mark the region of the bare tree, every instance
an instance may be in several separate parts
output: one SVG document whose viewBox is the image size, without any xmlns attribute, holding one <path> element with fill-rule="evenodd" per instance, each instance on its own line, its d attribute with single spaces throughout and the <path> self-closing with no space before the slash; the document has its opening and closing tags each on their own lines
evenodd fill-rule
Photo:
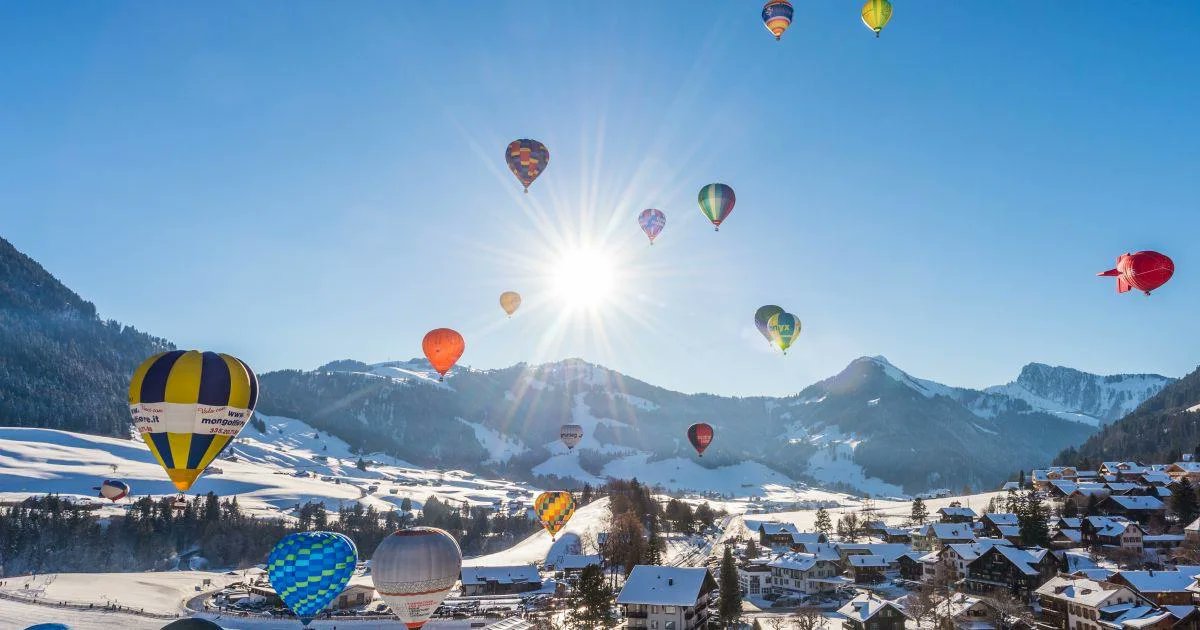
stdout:
<svg viewBox="0 0 1200 630">
<path fill-rule="evenodd" d="M 811 606 L 805 606 L 800 608 L 791 616 L 795 623 L 795 627 L 799 630 L 823 630 L 828 623 L 828 619 L 822 615 L 822 611 L 819 608 Z"/>
<path fill-rule="evenodd" d="M 1032 628 L 1036 620 L 1032 609 L 1028 603 L 1004 590 L 995 590 L 981 598 L 988 608 L 996 628 L 1012 628 L 1020 622 Z"/>
</svg>

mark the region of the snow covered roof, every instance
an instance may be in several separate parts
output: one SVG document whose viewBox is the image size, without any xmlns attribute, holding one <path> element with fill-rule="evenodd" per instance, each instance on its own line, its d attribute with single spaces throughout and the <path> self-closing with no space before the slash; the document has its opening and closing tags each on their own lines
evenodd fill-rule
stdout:
<svg viewBox="0 0 1200 630">
<path fill-rule="evenodd" d="M 1137 525 L 1122 517 L 1104 516 L 1088 516 L 1083 519 L 1093 527 L 1098 535 L 1109 537 L 1120 535 L 1130 527 L 1138 527 Z"/>
<path fill-rule="evenodd" d="M 772 568 L 789 569 L 802 571 L 806 571 L 814 567 L 821 558 L 809 553 L 796 552 L 783 554 L 767 564 Z"/>
<path fill-rule="evenodd" d="M 1172 482 L 1172 478 L 1167 473 L 1160 471 L 1152 471 L 1142 474 L 1143 479 L 1146 483 L 1157 484 L 1167 484 Z"/>
<path fill-rule="evenodd" d="M 853 555 L 848 557 L 848 562 L 851 566 L 861 568 L 886 568 L 889 564 L 888 559 L 881 556 L 873 555 Z"/>
<path fill-rule="evenodd" d="M 1100 582 L 1086 578 L 1055 576 L 1037 589 L 1035 594 L 1052 597 L 1090 607 L 1096 607 L 1111 597 L 1120 595 L 1122 591 L 1129 591 L 1126 587 L 1120 586 L 1106 582 Z"/>
<path fill-rule="evenodd" d="M 1066 528 L 1079 529 L 1082 525 L 1082 519 L 1077 517 L 1060 517 L 1059 522 Z"/>
<path fill-rule="evenodd" d="M 1103 462 L 1101 468 L 1105 471 L 1112 473 L 1119 471 L 1123 473 L 1138 473 L 1145 472 L 1147 468 L 1135 462 L 1130 461 L 1126 462 Z"/>
<path fill-rule="evenodd" d="M 1168 466 L 1168 470 L 1187 473 L 1200 473 L 1200 461 L 1183 461 L 1181 462 L 1176 462 Z"/>
<path fill-rule="evenodd" d="M 1123 509 L 1137 511 L 1155 511 L 1165 509 L 1165 506 L 1161 500 L 1156 497 L 1148 496 L 1127 496 L 1110 496 L 1109 500 L 1121 506 Z"/>
<path fill-rule="evenodd" d="M 1001 491 L 1015 490 L 1019 490 L 1021 487 L 1019 482 L 1013 481 L 1009 481 L 1002 484 Z"/>
<path fill-rule="evenodd" d="M 973 519 L 977 516 L 976 512 L 972 509 L 968 507 L 948 506 L 939 509 L 938 513 L 946 516 L 972 518 Z"/>
<path fill-rule="evenodd" d="M 1184 529 L 1186 531 L 1196 532 L 1200 532 L 1200 518 L 1197 519 L 1188 524 Z"/>
<path fill-rule="evenodd" d="M 1002 536 L 1007 537 L 1015 537 L 1020 536 L 1020 527 L 1017 525 L 1003 525 L 996 527 Z"/>
<path fill-rule="evenodd" d="M 948 552 L 952 552 L 967 562 L 973 561 L 985 553 L 994 546 L 1001 545 L 1010 545 L 1009 541 L 993 539 L 988 539 L 974 543 L 959 543 L 947 545 L 944 549 Z"/>
<path fill-rule="evenodd" d="M 533 630 L 537 627 L 526 620 L 519 617 L 510 617 L 490 625 L 486 626 L 486 630 Z"/>
<path fill-rule="evenodd" d="M 599 554 L 584 555 L 570 554 L 564 554 L 559 560 L 556 567 L 561 570 L 565 570 L 582 569 L 588 566 L 595 565 L 599 566 L 602 562 Z"/>
<path fill-rule="evenodd" d="M 995 525 L 1018 525 L 1019 522 L 1017 514 L 1005 513 L 985 513 L 982 517 Z"/>
<path fill-rule="evenodd" d="M 1152 543 L 1181 543 L 1185 540 L 1185 536 L 1182 534 L 1166 534 L 1152 535 L 1148 534 L 1143 536 L 1143 542 L 1147 544 Z"/>
<path fill-rule="evenodd" d="M 1019 570 L 1026 575 L 1035 576 L 1041 574 L 1036 565 L 1042 561 L 1048 552 L 1044 549 L 1021 549 L 1016 547 L 1004 545 L 998 545 L 993 548 L 1008 560 Z"/>
<path fill-rule="evenodd" d="M 463 584 L 481 585 L 490 582 L 494 582 L 502 584 L 531 583 L 541 584 L 541 578 L 536 565 L 518 565 L 516 566 L 488 566 L 462 567 L 461 578 Z"/>
<path fill-rule="evenodd" d="M 839 561 L 841 557 L 837 545 L 830 543 L 806 543 L 801 545 L 804 552 L 815 555 L 819 560 Z"/>
<path fill-rule="evenodd" d="M 975 536 L 970 525 L 965 523 L 933 523 L 928 525 L 925 535 L 931 535 L 940 540 L 974 540 Z"/>
<path fill-rule="evenodd" d="M 1126 493 L 1141 487 L 1140 484 L 1129 482 L 1111 482 L 1106 484 L 1109 489 L 1114 493 Z"/>
<path fill-rule="evenodd" d="M 856 597 L 839 609 L 838 613 L 850 619 L 864 623 L 873 617 L 885 608 L 890 607 L 907 617 L 907 612 L 893 601 L 882 599 L 869 592 Z"/>
<path fill-rule="evenodd" d="M 851 557 L 858 555 L 874 555 L 883 557 L 889 562 L 893 562 L 905 553 L 911 551 L 910 547 L 901 543 L 838 543 L 837 548 Z"/>
<path fill-rule="evenodd" d="M 757 530 L 763 534 L 768 536 L 784 534 L 796 534 L 800 533 L 796 526 L 791 523 L 784 523 L 769 521 L 760 522 Z"/>
<path fill-rule="evenodd" d="M 1064 529 L 1060 529 L 1054 536 L 1061 536 L 1067 540 L 1074 543 L 1082 542 L 1082 532 L 1078 529 L 1073 529 L 1068 528 Z"/>
<path fill-rule="evenodd" d="M 816 532 L 791 532 L 791 537 L 793 544 L 820 543 L 823 536 L 823 534 Z"/>
<path fill-rule="evenodd" d="M 717 584 L 707 569 L 702 567 L 671 567 L 652 565 L 636 565 L 630 574 L 617 599 L 617 604 L 635 604 L 693 606 L 701 594 L 715 588 Z"/>
<path fill-rule="evenodd" d="M 1194 581 L 1192 576 L 1179 571 L 1119 571 L 1115 576 L 1123 580 L 1140 593 L 1186 592 L 1189 585 Z"/>
</svg>

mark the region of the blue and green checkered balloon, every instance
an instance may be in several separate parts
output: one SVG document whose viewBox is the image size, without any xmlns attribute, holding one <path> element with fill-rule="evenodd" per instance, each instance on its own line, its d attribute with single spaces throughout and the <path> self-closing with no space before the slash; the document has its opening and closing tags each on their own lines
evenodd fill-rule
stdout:
<svg viewBox="0 0 1200 630">
<path fill-rule="evenodd" d="M 357 552 L 354 543 L 344 535 L 328 532 L 300 532 L 287 535 L 279 541 L 269 554 L 267 564 L 268 577 L 272 586 L 283 601 L 306 626 L 332 601 L 341 594 L 353 573 L 357 562 Z"/>
</svg>

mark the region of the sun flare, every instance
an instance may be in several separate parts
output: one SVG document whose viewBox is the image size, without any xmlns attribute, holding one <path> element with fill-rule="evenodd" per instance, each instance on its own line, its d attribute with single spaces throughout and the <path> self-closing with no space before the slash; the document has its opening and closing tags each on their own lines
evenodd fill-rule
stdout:
<svg viewBox="0 0 1200 630">
<path fill-rule="evenodd" d="M 553 263 L 552 278 L 555 293 L 570 307 L 599 307 L 609 301 L 615 287 L 615 262 L 611 256 L 594 249 L 580 249 L 562 253 L 559 259 Z"/>
</svg>

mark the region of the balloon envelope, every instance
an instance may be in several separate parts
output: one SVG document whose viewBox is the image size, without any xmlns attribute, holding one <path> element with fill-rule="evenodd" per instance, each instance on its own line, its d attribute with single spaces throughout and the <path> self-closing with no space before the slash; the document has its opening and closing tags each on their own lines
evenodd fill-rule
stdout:
<svg viewBox="0 0 1200 630">
<path fill-rule="evenodd" d="M 792 4 L 787 0 L 769 0 L 764 6 L 762 10 L 762 19 L 767 29 L 775 36 L 776 40 L 780 39 L 783 33 L 787 30 L 791 23 L 794 13 Z"/>
<path fill-rule="evenodd" d="M 463 557 L 457 542 L 444 530 L 428 527 L 415 527 L 392 533 L 380 543 L 371 559 L 371 575 L 374 586 L 396 616 L 410 628 L 420 628 L 435 611 L 458 580 Z"/>
<path fill-rule="evenodd" d="M 776 344 L 782 351 L 786 352 L 798 337 L 801 331 L 801 321 L 793 315 L 785 312 L 772 316 L 768 321 L 768 327 L 772 342 Z"/>
<path fill-rule="evenodd" d="M 198 618 L 187 618 L 174 621 L 164 626 L 159 630 L 222 630 L 221 626 L 209 620 Z"/>
<path fill-rule="evenodd" d="M 465 340 L 457 331 L 446 328 L 441 328 L 430 331 L 424 338 L 422 344 L 423 352 L 435 370 L 443 377 L 455 364 L 462 355 L 465 349 Z"/>
<path fill-rule="evenodd" d="M 642 229 L 649 239 L 652 244 L 665 226 L 666 220 L 666 216 L 661 210 L 655 209 L 646 209 L 641 212 L 638 217 L 638 222 Z"/>
<path fill-rule="evenodd" d="M 862 21 L 865 26 L 875 32 L 877 38 L 892 16 L 893 8 L 890 0 L 867 0 L 862 8 L 861 15 Z"/>
<path fill-rule="evenodd" d="M 499 302 L 503 310 L 510 316 L 518 309 L 522 301 L 521 297 L 517 292 L 511 291 L 506 291 L 501 294 Z"/>
<path fill-rule="evenodd" d="M 357 563 L 357 553 L 354 543 L 346 536 L 332 532 L 307 531 L 290 534 L 281 539 L 270 552 L 267 561 L 267 571 L 269 580 L 276 593 L 301 621 L 304 625 L 308 625 L 326 606 L 342 593 L 353 574 Z"/>
<path fill-rule="evenodd" d="M 563 491 L 544 492 L 536 497 L 534 503 L 534 508 L 544 528 L 551 534 L 552 538 L 563 528 L 573 515 L 575 510 L 575 503 L 571 494 Z"/>
<path fill-rule="evenodd" d="M 129 494 L 130 490 L 129 486 L 124 482 L 116 480 L 104 480 L 98 489 L 100 497 L 108 499 L 115 502 L 125 497 Z"/>
<path fill-rule="evenodd" d="M 698 201 L 703 214 L 710 220 L 717 229 L 732 211 L 736 201 L 736 197 L 732 188 L 725 184 L 715 183 L 704 186 L 699 192 Z"/>
<path fill-rule="evenodd" d="M 1158 252 L 1146 250 L 1130 254 L 1126 253 L 1117 258 L 1116 267 L 1096 275 L 1117 277 L 1117 289 L 1119 293 L 1128 292 L 1131 288 L 1143 291 L 1147 296 L 1152 291 L 1164 285 L 1173 275 L 1175 267 L 1173 261 L 1167 256 Z"/>
<path fill-rule="evenodd" d="M 506 161 L 511 171 L 523 185 L 526 193 L 529 187 L 547 166 L 549 161 L 549 152 L 545 145 L 538 141 L 529 139 L 518 139 L 510 143 L 506 151 Z"/>
<path fill-rule="evenodd" d="M 560 429 L 560 439 L 570 450 L 580 443 L 584 435 L 583 427 L 577 424 L 564 424 Z"/>
<path fill-rule="evenodd" d="M 768 322 L 771 317 L 777 314 L 785 312 L 781 307 L 774 305 L 764 305 L 757 309 L 754 316 L 755 325 L 759 332 L 766 338 L 769 343 L 772 339 L 768 326 Z"/>
<path fill-rule="evenodd" d="M 708 423 L 697 423 L 690 426 L 687 431 L 687 436 L 689 441 L 700 456 L 702 455 L 712 441 L 714 436 L 713 428 Z"/>
<path fill-rule="evenodd" d="M 187 491 L 205 469 L 230 443 L 250 419 L 258 397 L 258 380 L 249 366 L 234 356 L 210 352 L 176 350 L 151 356 L 136 369 L 130 382 L 128 403 L 135 427 L 180 493 Z"/>
<path fill-rule="evenodd" d="M 29 626 L 24 630 L 71 630 L 68 625 L 60 623 L 40 623 L 38 624 Z"/>
</svg>

